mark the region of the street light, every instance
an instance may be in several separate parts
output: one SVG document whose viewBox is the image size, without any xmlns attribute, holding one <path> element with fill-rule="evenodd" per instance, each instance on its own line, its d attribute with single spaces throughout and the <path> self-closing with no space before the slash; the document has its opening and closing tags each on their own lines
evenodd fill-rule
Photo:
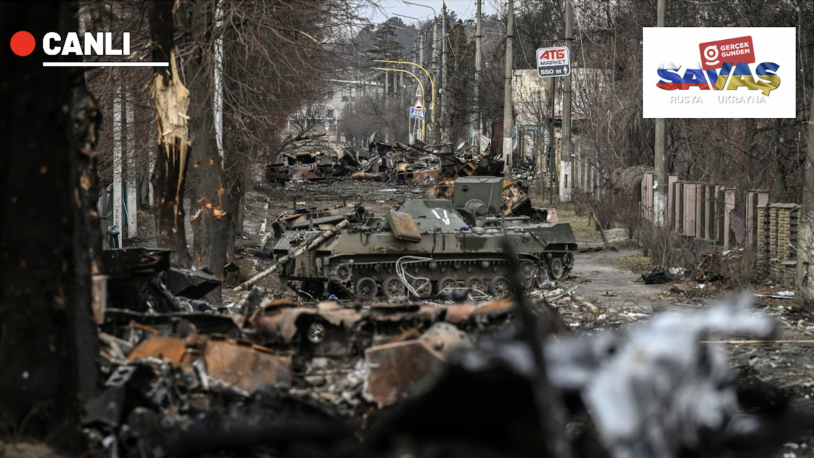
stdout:
<svg viewBox="0 0 814 458">
<path fill-rule="evenodd" d="M 401 72 L 409 74 L 417 80 L 421 89 L 422 95 L 422 101 L 424 98 L 424 87 L 420 79 L 414 73 L 404 70 L 399 69 L 381 68 L 375 68 L 376 70 L 389 71 Z M 425 131 L 426 125 L 422 120 L 422 142 L 425 138 Z"/>
<path fill-rule="evenodd" d="M 397 13 L 392 13 L 396 16 L 412 19 L 418 22 L 419 28 L 419 35 L 421 44 L 423 48 L 424 35 L 429 32 L 429 29 L 426 33 L 422 31 L 424 21 L 414 17 Z M 423 50 L 421 50 L 420 55 L 422 58 L 418 60 L 420 65 L 424 65 L 423 59 Z"/>
<path fill-rule="evenodd" d="M 438 17 L 436 12 L 433 7 L 419 4 L 415 3 L 405 0 L 403 0 L 403 3 L 416 6 L 428 8 L 432 10 L 434 19 L 433 20 L 434 24 L 433 29 L 437 26 Z M 419 26 L 422 22 L 422 21 L 414 17 L 403 15 L 396 13 L 393 15 L 405 17 L 419 21 Z M 436 43 L 436 40 L 433 40 L 432 46 L 434 47 Z M 435 98 L 435 94 L 433 91 L 433 99 Z M 434 65 L 435 63 L 434 59 L 433 61 Z M 435 57 L 433 55 L 433 60 Z"/>
<path fill-rule="evenodd" d="M 421 69 L 427 76 L 431 84 L 431 88 L 433 95 L 431 103 L 431 124 L 435 130 L 435 108 L 434 110 L 435 102 L 435 88 L 433 80 L 430 75 L 428 71 L 423 67 L 415 63 L 403 61 L 376 60 L 375 60 L 375 62 L 391 63 L 412 65 Z M 423 84 L 422 87 L 422 100 L 425 100 L 424 95 Z M 422 133 L 423 136 L 423 130 Z"/>
<path fill-rule="evenodd" d="M 419 22 L 419 24 L 420 26 L 423 21 L 417 18 L 410 16 L 397 13 L 393 13 L 393 15 L 407 18 L 415 20 Z"/>
<path fill-rule="evenodd" d="M 403 3 L 410 5 L 431 9 L 433 11 L 434 21 L 433 31 L 434 35 L 433 44 L 433 56 L 432 60 L 434 73 L 438 74 L 437 61 L 437 50 L 438 40 L 435 34 L 437 30 L 438 22 L 438 16 L 437 12 L 433 7 L 426 5 L 415 3 L 407 0 L 403 0 Z M 433 131 L 433 135 L 436 141 L 438 140 L 438 133 L 440 129 L 436 129 L 435 123 L 435 117 L 434 102 L 438 95 L 435 90 L 433 84 L 433 102 L 432 119 Z M 442 44 L 445 43 L 444 30 L 445 30 L 444 23 L 442 23 L 442 35 L 441 40 Z M 443 67 L 446 60 L 446 54 L 443 52 L 442 67 Z M 441 104 L 442 118 L 444 113 L 444 104 Z M 444 72 L 442 82 L 447 78 Z M 444 96 L 444 100 L 446 100 L 446 96 Z"/>
<path fill-rule="evenodd" d="M 433 7 L 425 5 L 415 3 L 405 0 L 403 0 L 403 3 L 421 7 L 423 7 L 431 9 L 433 12 L 435 17 L 437 17 L 437 13 L 434 9 Z"/>
</svg>

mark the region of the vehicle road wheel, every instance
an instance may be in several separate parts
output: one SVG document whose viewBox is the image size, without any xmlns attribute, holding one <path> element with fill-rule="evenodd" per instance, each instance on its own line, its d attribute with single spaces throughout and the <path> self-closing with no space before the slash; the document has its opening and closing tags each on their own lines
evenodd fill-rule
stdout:
<svg viewBox="0 0 814 458">
<path fill-rule="evenodd" d="M 328 293 L 335 295 L 339 299 L 348 299 L 349 295 L 346 289 L 348 285 L 340 285 L 334 282 L 330 282 L 328 286 Z"/>
<path fill-rule="evenodd" d="M 332 274 L 333 279 L 338 282 L 343 283 L 347 282 L 352 278 L 352 273 L 350 267 L 346 265 L 341 265 L 336 267 Z"/>
<path fill-rule="evenodd" d="M 519 264 L 519 268 L 522 276 L 524 280 L 524 288 L 531 288 L 535 279 L 537 276 L 538 269 L 536 264 L 530 260 L 524 260 Z"/>
<path fill-rule="evenodd" d="M 378 293 L 378 286 L 375 281 L 375 280 L 369 277 L 365 277 L 358 280 L 356 284 L 356 294 L 360 299 L 369 300 L 374 300 Z"/>
<path fill-rule="evenodd" d="M 501 276 L 497 276 L 490 281 L 489 289 L 491 294 L 497 297 L 501 298 L 508 297 L 511 293 L 511 284 L 508 278 Z"/>
<path fill-rule="evenodd" d="M 557 257 L 553 257 L 549 262 L 548 267 L 549 275 L 552 280 L 558 280 L 562 278 L 565 272 L 565 269 L 562 262 L 561 258 Z"/>
<path fill-rule="evenodd" d="M 309 296 L 314 300 L 319 300 L 323 295 L 325 291 L 325 286 L 323 282 L 311 281 L 304 281 L 301 287 L 301 291 L 305 293 Z"/>
<path fill-rule="evenodd" d="M 566 269 L 571 269 L 574 265 L 574 257 L 573 253 L 569 252 L 566 252 L 563 256 L 563 263 Z"/>
<path fill-rule="evenodd" d="M 418 278 L 413 281 L 411 285 L 416 292 L 418 293 L 420 298 L 429 298 L 432 294 L 432 282 L 427 278 Z"/>
<path fill-rule="evenodd" d="M 481 277 L 472 276 L 466 279 L 465 286 L 471 291 L 477 291 L 483 293 L 487 293 L 487 284 Z"/>
<path fill-rule="evenodd" d="M 382 284 L 382 288 L 384 296 L 389 299 L 392 298 L 405 296 L 406 292 L 406 289 L 399 277 L 394 276 L 386 277 Z"/>
<path fill-rule="evenodd" d="M 453 289 L 458 288 L 458 281 L 451 277 L 445 277 L 437 282 L 437 292 L 441 293 L 446 289 Z"/>
</svg>

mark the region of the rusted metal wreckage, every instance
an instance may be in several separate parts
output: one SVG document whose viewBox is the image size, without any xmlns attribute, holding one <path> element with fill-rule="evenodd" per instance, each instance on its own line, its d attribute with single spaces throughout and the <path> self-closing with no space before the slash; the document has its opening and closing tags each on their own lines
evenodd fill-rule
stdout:
<svg viewBox="0 0 814 458">
<path fill-rule="evenodd" d="M 516 307 L 512 300 L 499 300 L 483 304 L 417 305 L 368 304 L 364 306 L 328 301 L 307 305 L 277 298 L 267 290 L 258 287 L 242 295 L 236 303 L 221 306 L 178 296 L 171 303 L 188 305 L 157 313 L 150 302 L 155 300 L 152 295 L 141 298 L 147 303 L 140 307 L 112 300 L 108 294 L 93 299 L 100 304 L 95 311 L 100 329 L 100 367 L 103 383 L 99 395 L 87 402 L 84 426 L 89 443 L 100 452 L 111 448 L 103 442 L 112 429 L 118 433 L 132 431 L 136 441 L 144 441 L 155 433 L 148 425 L 156 417 L 188 428 L 191 415 L 216 414 L 225 401 L 246 404 L 271 391 L 319 405 L 351 417 L 393 405 L 439 376 L 454 351 L 474 348 L 472 334 L 511 323 Z M 111 252 L 109 273 L 119 272 L 102 278 L 107 289 L 153 284 L 153 289 L 167 289 L 166 250 L 123 249 Z M 196 297 L 205 291 L 185 286 L 178 291 Z M 357 368 L 348 374 L 347 367 Z"/>
<path fill-rule="evenodd" d="M 242 295 L 239 302 L 228 306 L 210 304 L 199 299 L 219 284 L 210 275 L 171 267 L 168 262 L 169 250 L 133 248 L 106 251 L 106 275 L 102 276 L 105 286 L 96 290 L 94 314 L 102 332 L 103 356 L 111 372 L 114 365 L 145 358 L 157 358 L 191 370 L 200 359 L 211 377 L 221 373 L 227 382 L 247 391 L 250 387 L 229 374 L 243 374 L 255 383 L 291 384 L 291 356 L 347 357 L 373 347 L 416 339 L 438 323 L 446 323 L 463 332 L 506 323 L 515 307 L 512 300 L 498 300 L 478 305 L 472 304 L 430 305 L 373 303 L 366 306 L 343 306 L 333 300 L 302 307 L 292 300 L 278 299 L 260 287 Z M 121 289 L 122 293 L 145 290 L 137 299 L 145 303 L 141 306 L 112 293 Z M 264 373 L 251 376 L 253 365 Z M 160 291 L 164 298 L 157 298 L 155 291 Z"/>
<path fill-rule="evenodd" d="M 769 337 L 773 329 L 768 317 L 750 315 L 744 301 L 717 309 L 655 320 L 644 327 L 590 336 L 571 335 L 561 318 L 582 307 L 601 317 L 599 309 L 586 302 L 578 306 L 573 288 L 523 293 L 542 279 L 526 275 L 528 264 L 506 259 L 513 297 L 500 299 L 470 294 L 427 297 L 422 283 L 409 283 L 414 293 L 398 301 L 380 302 L 375 294 L 349 300 L 282 299 L 262 287 L 240 292 L 231 304 L 212 304 L 202 299 L 220 283 L 212 274 L 170 267 L 168 250 L 129 248 L 104 252 L 103 274 L 94 278 L 94 318 L 99 326 L 101 394 L 85 403 L 84 432 L 95 456 L 202 456 L 223 451 L 208 436 L 231 438 L 239 450 L 276 450 L 255 437 L 286 438 L 293 434 L 245 433 L 269 427 L 264 421 L 284 422 L 292 410 L 312 426 L 325 416 L 362 424 L 377 419 L 367 444 L 380 444 L 376 436 L 395 431 L 407 441 L 388 452 L 344 454 L 348 456 L 403 456 L 405 447 L 417 447 L 440 437 L 481 447 L 500 434 L 501 425 L 514 418 L 505 439 L 488 445 L 508 456 L 549 456 L 536 446 L 548 437 L 537 422 L 544 416 L 567 416 L 578 423 L 589 417 L 596 427 L 583 429 L 602 454 L 577 451 L 571 456 L 632 456 L 631 450 L 670 450 L 669 456 L 699 456 L 699 437 L 714 438 L 717 449 L 749 439 L 742 431 L 753 431 L 767 419 L 756 413 L 742 423 L 727 359 L 716 346 L 702 345 L 699 340 L 713 330 Z M 361 205 L 347 204 L 319 210 L 294 198 L 294 205 L 272 222 L 273 232 L 297 231 L 313 233 L 285 255 L 293 259 L 350 227 L 369 223 L 370 231 L 354 231 L 355 236 L 381 235 L 387 223 L 403 246 L 425 237 L 414 223 L 429 210 L 460 209 L 461 221 L 455 220 L 456 236 L 472 238 L 478 218 L 509 226 L 517 244 L 556 246 L 556 233 L 544 240 L 529 240 L 518 228 L 530 222 L 555 224 L 556 211 L 532 207 L 524 184 L 486 178 L 464 178 L 458 182 L 441 182 L 428 191 L 436 196 L 420 200 L 426 207 L 407 223 L 408 207 L 375 220 Z M 775 405 L 768 421 L 784 426 L 763 444 L 782 444 L 802 417 L 780 416 Z M 451 259 L 434 267 L 469 273 L 496 267 L 481 260 L 464 264 Z M 560 269 L 574 260 L 565 253 L 539 259 L 539 267 L 554 272 L 558 258 Z M 393 421 L 378 423 L 377 411 L 402 403 L 405 408 Z M 197 454 L 173 448 L 196 427 L 204 433 L 186 442 L 202 451 Z M 329 272 L 338 279 L 352 272 L 338 270 L 351 264 L 375 276 L 375 266 L 353 261 Z M 419 265 L 400 266 L 392 266 L 407 278 L 418 277 Z M 464 291 L 487 288 L 450 279 Z M 545 300 L 562 301 L 562 315 Z M 540 328 L 559 335 L 553 338 L 530 331 Z M 467 421 L 461 433 L 448 426 Z M 300 435 L 298 446 L 311 441 L 311 436 Z M 454 202 L 434 202 L 433 197 L 446 197 Z M 430 456 L 410 449 L 411 456 Z M 355 281 L 353 292 L 365 292 Z"/>
<path fill-rule="evenodd" d="M 322 181 L 349 175 L 355 180 L 390 181 L 400 183 L 427 184 L 437 182 L 440 178 L 455 179 L 460 176 L 472 176 L 479 175 L 496 176 L 500 174 L 502 167 L 498 161 L 481 155 L 473 155 L 467 150 L 456 153 L 444 152 L 445 148 L 430 147 L 420 142 L 410 145 L 399 142 L 391 144 L 372 142 L 367 150 L 350 146 L 301 146 L 289 151 L 280 152 L 273 163 L 266 165 L 266 180 L 273 183 L 282 183 L 293 180 L 300 181 Z"/>
<path fill-rule="evenodd" d="M 360 222 L 372 215 L 360 204 L 348 201 L 352 196 L 339 196 L 344 200 L 343 204 L 319 210 L 315 205 L 303 206 L 301 202 L 302 196 L 293 196 L 293 209 L 281 212 L 275 216 L 271 223 L 271 227 L 275 236 L 279 237 L 287 230 L 313 229 L 328 224 L 336 224 L 345 219 L 355 223 Z M 312 202 L 318 201 L 321 196 L 311 196 L 307 198 Z"/>
<path fill-rule="evenodd" d="M 343 176 L 358 163 L 349 155 L 340 155 L 335 151 L 327 150 L 305 151 L 294 153 L 280 153 L 275 162 L 266 166 L 266 179 L 270 182 L 283 183 L 290 180 L 323 181 L 336 176 Z"/>
<path fill-rule="evenodd" d="M 324 136 L 319 135 L 309 137 L 287 138 L 280 146 L 279 150 L 272 163 L 266 164 L 265 175 L 268 182 L 280 184 L 293 180 L 302 181 L 323 181 L 346 175 L 357 168 L 360 163 L 370 158 L 370 152 L 361 148 L 331 144 L 325 141 Z"/>
<path fill-rule="evenodd" d="M 490 451 L 489 456 L 562 456 L 548 453 L 546 443 L 556 437 L 574 458 L 633 456 L 644 450 L 641 456 L 700 456 L 711 449 L 731 457 L 768 456 L 802 429 L 812 427 L 813 418 L 764 383 L 740 385 L 721 346 L 701 342 L 721 333 L 768 339 L 778 329 L 769 316 L 751 314 L 748 295 L 709 309 L 659 316 L 640 326 L 580 335 L 568 331 L 555 308 L 518 293 L 515 298 L 463 304 L 359 304 L 328 301 L 307 305 L 281 299 L 257 287 L 227 306 L 211 305 L 206 312 L 181 311 L 161 313 L 117 309 L 117 302 L 102 308 L 100 330 L 102 383 L 98 395 L 84 403 L 83 431 L 94 456 L 245 456 L 264 450 L 305 450 L 316 442 L 334 444 L 312 456 L 365 456 L 369 457 L 438 456 L 425 450 L 442 444 L 456 456 L 472 456 L 472 447 Z M 128 281 L 124 272 L 165 285 L 166 265 L 159 251 L 126 253 L 118 256 L 119 275 L 109 276 L 111 283 Z M 396 404 L 403 406 L 380 417 L 376 412 Z M 566 424 L 577 428 L 576 434 L 565 434 Z M 294 452 L 271 456 L 302 456 Z"/>
</svg>

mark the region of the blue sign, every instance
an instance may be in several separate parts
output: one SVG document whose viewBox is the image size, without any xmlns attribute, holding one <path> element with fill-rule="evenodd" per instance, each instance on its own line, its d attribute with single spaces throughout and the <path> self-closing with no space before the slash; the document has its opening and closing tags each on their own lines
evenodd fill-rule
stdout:
<svg viewBox="0 0 814 458">
<path fill-rule="evenodd" d="M 412 118 L 420 119 L 424 119 L 425 117 L 425 109 L 417 109 L 413 107 L 411 107 L 410 116 Z"/>
</svg>

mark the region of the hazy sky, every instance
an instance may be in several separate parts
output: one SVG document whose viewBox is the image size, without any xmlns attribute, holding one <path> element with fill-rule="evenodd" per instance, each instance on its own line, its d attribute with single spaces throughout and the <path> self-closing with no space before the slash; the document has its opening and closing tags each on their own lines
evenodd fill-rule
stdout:
<svg viewBox="0 0 814 458">
<path fill-rule="evenodd" d="M 374 13 L 373 22 L 380 22 L 386 19 L 387 16 L 391 16 L 395 13 L 411 16 L 423 20 L 433 19 L 433 12 L 428 8 L 419 7 L 405 4 L 400 0 L 380 0 L 381 8 Z M 455 11 L 460 19 L 474 18 L 476 9 L 475 0 L 446 0 L 446 5 L 449 10 Z M 434 8 L 439 15 L 442 7 L 442 0 L 408 0 L 416 3 L 426 5 Z M 494 14 L 497 4 L 496 0 L 483 0 L 483 14 Z M 411 19 L 405 18 L 401 18 L 406 22 L 416 22 Z"/>
</svg>

